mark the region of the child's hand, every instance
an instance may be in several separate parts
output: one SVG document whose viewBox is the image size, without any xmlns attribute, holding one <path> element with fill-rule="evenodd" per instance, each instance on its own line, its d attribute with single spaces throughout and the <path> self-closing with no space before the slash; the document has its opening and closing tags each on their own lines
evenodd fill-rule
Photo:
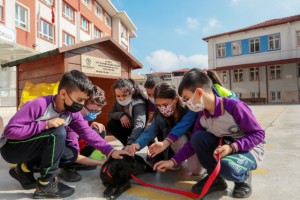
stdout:
<svg viewBox="0 0 300 200">
<path fill-rule="evenodd" d="M 172 168 L 175 164 L 172 160 L 168 160 L 166 161 L 160 161 L 155 164 L 153 168 L 153 170 L 157 170 L 156 169 L 161 172 L 164 172 L 168 169 Z"/>
<path fill-rule="evenodd" d="M 165 140 L 162 142 L 156 142 L 152 144 L 149 148 L 150 157 L 154 157 L 165 150 L 169 145 L 169 142 L 165 142 Z"/>
<path fill-rule="evenodd" d="M 117 159 L 121 159 L 124 157 L 121 155 L 126 155 L 130 156 L 130 155 L 127 151 L 121 150 L 116 150 L 112 152 L 111 157 Z"/>
<path fill-rule="evenodd" d="M 105 131 L 105 126 L 103 124 L 96 122 L 92 122 L 90 127 L 93 128 L 95 128 L 99 130 L 99 132 Z"/>
<path fill-rule="evenodd" d="M 124 128 L 130 128 L 131 126 L 131 122 L 128 116 L 127 115 L 123 115 L 120 119 L 121 123 Z"/>
<path fill-rule="evenodd" d="M 222 158 L 228 155 L 232 152 L 232 148 L 228 145 L 227 144 L 225 145 L 219 146 L 215 149 L 214 153 L 214 157 L 217 161 L 217 154 L 220 153 L 220 158 Z"/>
<path fill-rule="evenodd" d="M 139 148 L 140 148 L 138 144 L 130 144 L 132 145 L 128 145 L 123 149 L 126 151 L 132 156 L 134 156 L 134 155 Z"/>
<path fill-rule="evenodd" d="M 46 123 L 48 125 L 48 129 L 49 128 L 55 127 L 55 128 L 65 124 L 65 120 L 61 118 L 52 118 L 54 119 L 47 120 Z"/>
</svg>

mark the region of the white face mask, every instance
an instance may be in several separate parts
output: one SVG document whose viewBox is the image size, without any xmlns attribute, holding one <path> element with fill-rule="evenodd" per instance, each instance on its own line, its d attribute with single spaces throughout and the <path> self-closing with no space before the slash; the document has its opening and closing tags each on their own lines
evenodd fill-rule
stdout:
<svg viewBox="0 0 300 200">
<path fill-rule="evenodd" d="M 122 100 L 123 101 L 117 99 L 118 103 L 123 106 L 125 106 L 129 105 L 132 101 L 132 97 L 131 96 L 127 98 L 128 99 Z"/>
<path fill-rule="evenodd" d="M 192 98 L 190 99 L 186 102 L 186 106 L 192 111 L 197 112 L 203 111 L 205 107 L 204 106 L 203 101 L 202 103 L 201 97 L 198 103 L 194 103 L 193 100 L 195 96 L 196 92 L 196 90 Z"/>
<path fill-rule="evenodd" d="M 148 98 L 151 103 L 155 104 L 155 99 L 153 98 Z"/>
</svg>

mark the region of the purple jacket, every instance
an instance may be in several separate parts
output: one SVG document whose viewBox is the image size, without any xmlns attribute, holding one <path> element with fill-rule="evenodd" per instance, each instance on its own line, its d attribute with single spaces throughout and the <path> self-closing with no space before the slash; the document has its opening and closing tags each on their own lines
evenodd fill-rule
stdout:
<svg viewBox="0 0 300 200">
<path fill-rule="evenodd" d="M 105 155 L 109 155 L 112 151 L 113 147 L 103 139 L 93 130 L 89 126 L 87 122 L 83 118 L 80 112 L 74 113 L 67 112 L 58 113 L 55 109 L 54 102 L 55 96 L 43 96 L 27 102 L 11 119 L 6 127 L 4 131 L 4 137 L 11 140 L 24 140 L 32 137 L 37 135 L 46 129 L 46 120 L 52 119 L 58 117 L 65 119 L 66 123 L 67 137 L 67 143 L 72 147 L 79 151 L 78 135 L 89 143 L 90 145 L 104 153 Z"/>
</svg>

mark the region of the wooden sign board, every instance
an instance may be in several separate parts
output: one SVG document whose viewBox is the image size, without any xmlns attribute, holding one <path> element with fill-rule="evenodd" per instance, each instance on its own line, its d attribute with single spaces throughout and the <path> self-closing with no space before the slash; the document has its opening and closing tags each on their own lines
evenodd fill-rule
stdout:
<svg viewBox="0 0 300 200">
<path fill-rule="evenodd" d="M 108 76 L 121 77 L 121 63 L 117 61 L 100 58 L 86 55 L 81 55 L 81 66 L 82 72 L 90 74 L 100 75 L 104 76 Z"/>
</svg>

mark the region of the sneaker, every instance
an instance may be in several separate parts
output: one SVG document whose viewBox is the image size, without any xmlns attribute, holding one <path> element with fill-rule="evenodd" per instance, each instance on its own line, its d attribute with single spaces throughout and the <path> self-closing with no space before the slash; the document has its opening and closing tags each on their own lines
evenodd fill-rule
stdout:
<svg viewBox="0 0 300 200">
<path fill-rule="evenodd" d="M 253 172 L 249 171 L 245 173 L 247 174 L 246 175 L 245 180 L 244 182 L 237 183 L 239 182 L 235 182 L 235 185 L 233 191 L 233 197 L 236 198 L 247 198 L 251 196 L 252 192 L 251 179 L 252 181 L 252 173 Z"/>
<path fill-rule="evenodd" d="M 77 171 L 82 171 L 86 170 L 84 171 L 93 170 L 97 168 L 97 166 L 93 166 L 80 164 L 75 164 L 74 167 Z"/>
<path fill-rule="evenodd" d="M 61 172 L 58 174 L 59 178 L 63 179 L 64 181 L 71 182 L 77 182 L 81 180 L 82 178 L 82 176 L 77 172 L 75 168 L 64 168 L 66 169 L 61 169 Z"/>
<path fill-rule="evenodd" d="M 19 163 L 16 167 L 12 168 L 9 170 L 9 174 L 15 179 L 19 181 L 19 182 L 22 186 L 24 190 L 25 189 L 27 190 L 36 188 L 37 184 L 37 182 L 32 172 L 23 172 Z"/>
<path fill-rule="evenodd" d="M 208 194 L 217 191 L 223 191 L 227 189 L 227 185 L 226 181 L 222 178 L 221 177 L 217 177 L 212 184 L 209 189 L 207 193 Z M 206 177 L 198 182 L 194 185 L 192 187 L 192 192 L 198 194 L 200 194 L 201 193 L 203 188 L 209 177 L 208 174 Z"/>
<path fill-rule="evenodd" d="M 37 199 L 54 198 L 63 198 L 71 196 L 75 192 L 74 188 L 68 186 L 58 181 L 57 177 L 55 177 L 47 184 L 46 185 L 38 184 L 36 190 L 33 195 L 33 199 Z"/>
</svg>

